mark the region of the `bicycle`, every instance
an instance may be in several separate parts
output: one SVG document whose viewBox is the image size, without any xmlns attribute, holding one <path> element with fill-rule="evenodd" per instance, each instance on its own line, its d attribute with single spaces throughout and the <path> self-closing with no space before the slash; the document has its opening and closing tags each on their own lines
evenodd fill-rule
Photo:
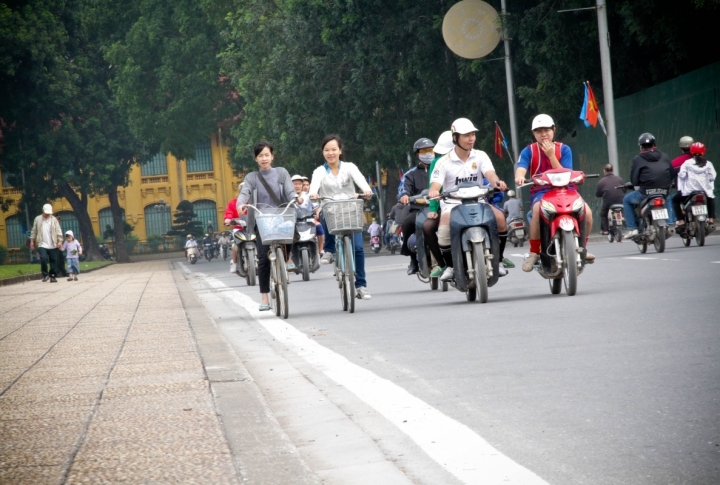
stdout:
<svg viewBox="0 0 720 485">
<path fill-rule="evenodd" d="M 260 235 L 263 245 L 270 245 L 268 256 L 270 263 L 270 305 L 275 312 L 276 316 L 281 316 L 286 320 L 289 315 L 289 308 L 287 288 L 288 278 L 284 246 L 293 243 L 295 230 L 296 214 L 292 202 L 284 208 L 278 207 L 260 209 L 250 204 L 245 205 L 255 211 L 255 223 Z"/>
<path fill-rule="evenodd" d="M 335 236 L 334 274 L 341 292 L 341 301 L 343 310 L 354 314 L 356 293 L 355 282 L 355 260 L 353 244 L 353 233 L 362 232 L 364 223 L 364 199 L 357 198 L 364 194 L 353 194 L 354 198 L 338 199 L 327 197 L 319 197 L 322 203 L 321 208 L 329 233 Z"/>
</svg>

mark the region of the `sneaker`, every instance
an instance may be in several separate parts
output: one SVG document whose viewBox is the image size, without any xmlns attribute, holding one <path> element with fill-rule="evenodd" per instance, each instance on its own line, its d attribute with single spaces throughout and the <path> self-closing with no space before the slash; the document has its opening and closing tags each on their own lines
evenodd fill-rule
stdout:
<svg viewBox="0 0 720 485">
<path fill-rule="evenodd" d="M 45 276 L 42 278 L 42 282 L 47 282 L 49 278 L 49 276 Z"/>
<path fill-rule="evenodd" d="M 637 229 L 630 229 L 625 233 L 623 234 L 623 238 L 630 238 L 638 235 L 639 233 Z"/>
<path fill-rule="evenodd" d="M 507 268 L 515 268 L 515 264 L 510 260 L 508 258 L 504 258 L 502 261 L 502 267 Z"/>
<path fill-rule="evenodd" d="M 50 278 L 50 282 L 52 283 L 56 283 L 57 282 L 56 278 L 51 276 Z"/>
<path fill-rule="evenodd" d="M 236 273 L 237 271 L 237 264 L 233 262 L 230 265 L 230 272 L 232 273 Z"/>
<path fill-rule="evenodd" d="M 443 267 L 437 266 L 431 271 L 430 276 L 432 278 L 437 278 L 441 276 L 445 270 L 447 268 Z"/>
<path fill-rule="evenodd" d="M 71 276 L 67 278 L 67 281 L 73 281 L 73 277 Z"/>
<path fill-rule="evenodd" d="M 407 275 L 413 275 L 419 272 L 419 266 L 417 261 L 413 260 L 412 260 L 408 267 L 407 271 Z"/>
<path fill-rule="evenodd" d="M 73 275 L 74 281 L 78 281 L 77 275 L 75 275 L 74 276 Z"/>
<path fill-rule="evenodd" d="M 322 264 L 332 264 L 334 260 L 333 255 L 333 254 L 329 252 L 325 252 L 320 260 L 321 265 Z"/>
<path fill-rule="evenodd" d="M 450 267 L 446 267 L 448 268 L 445 268 L 440 278 L 440 281 L 449 281 L 454 279 L 454 268 Z"/>
<path fill-rule="evenodd" d="M 508 272 L 503 265 L 500 265 L 498 269 L 498 273 L 499 277 L 507 276 Z"/>
<path fill-rule="evenodd" d="M 360 287 L 356 289 L 356 297 L 359 299 L 366 300 L 370 300 L 371 296 L 366 287 Z"/>
<path fill-rule="evenodd" d="M 590 263 L 595 261 L 595 257 L 593 254 L 586 251 L 585 260 L 586 263 Z"/>
<path fill-rule="evenodd" d="M 534 266 L 540 258 L 540 254 L 530 252 L 523 263 L 522 268 L 523 272 L 532 272 Z"/>
</svg>

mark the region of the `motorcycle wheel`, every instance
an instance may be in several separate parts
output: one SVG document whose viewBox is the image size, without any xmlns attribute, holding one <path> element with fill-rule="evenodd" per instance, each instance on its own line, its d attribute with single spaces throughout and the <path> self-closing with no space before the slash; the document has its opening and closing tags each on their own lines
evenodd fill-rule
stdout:
<svg viewBox="0 0 720 485">
<path fill-rule="evenodd" d="M 566 294 L 569 296 L 575 296 L 577 289 L 577 268 L 576 257 L 577 251 L 574 234 L 570 231 L 563 231 L 563 248 L 562 246 L 564 265 L 564 272 L 563 279 L 565 284 Z"/>
<path fill-rule="evenodd" d="M 665 238 L 666 234 L 665 229 L 666 228 L 658 226 L 656 222 L 653 222 L 653 226 L 655 231 L 655 236 L 653 242 L 655 248 L 657 253 L 663 253 L 665 249 Z"/>
<path fill-rule="evenodd" d="M 615 236 L 613 232 L 609 232 L 607 236 L 609 243 L 613 243 L 614 241 Z"/>
<path fill-rule="evenodd" d="M 303 281 L 309 281 L 310 277 L 310 272 L 309 251 L 306 247 L 302 249 L 302 258 L 301 256 L 302 264 L 302 275 Z"/>
<path fill-rule="evenodd" d="M 696 226 L 697 226 L 695 234 L 695 239 L 698 246 L 700 247 L 704 246 L 705 242 L 705 222 L 696 221 Z"/>
<path fill-rule="evenodd" d="M 688 236 L 681 236 L 681 239 L 685 247 L 689 247 L 691 245 L 692 239 Z"/>
<path fill-rule="evenodd" d="M 431 290 L 437 290 L 439 286 L 439 278 L 430 278 L 430 286 Z"/>
<path fill-rule="evenodd" d="M 519 247 L 523 247 L 524 245 L 524 240 L 521 240 L 519 243 Z"/>
<path fill-rule="evenodd" d="M 560 294 L 562 288 L 563 282 L 563 278 L 557 278 L 555 279 L 549 280 L 549 282 L 551 294 L 555 295 Z"/>
<path fill-rule="evenodd" d="M 287 280 L 288 276 L 285 264 L 285 257 L 282 248 L 278 247 L 276 250 L 276 258 L 277 272 L 276 274 L 278 278 L 276 292 L 277 292 L 278 308 L 278 316 L 282 316 L 282 318 L 287 319 L 289 315 L 289 308 L 287 286 L 288 281 Z"/>
<path fill-rule="evenodd" d="M 353 269 L 353 256 L 352 252 L 353 250 L 352 241 L 350 236 L 344 236 L 344 250 L 345 266 L 344 283 L 345 297 L 347 300 L 348 306 L 347 311 L 354 314 L 356 294 L 355 281 L 354 283 L 355 275 Z"/>
<path fill-rule="evenodd" d="M 447 281 L 443 281 L 441 285 L 441 291 L 443 292 L 447 292 L 449 288 L 449 284 Z"/>
<path fill-rule="evenodd" d="M 197 260 L 195 258 L 191 258 L 191 260 L 190 261 L 193 266 L 195 264 Z"/>
<path fill-rule="evenodd" d="M 396 251 L 396 249 L 394 245 L 392 247 L 391 245 L 390 252 L 391 250 L 391 255 L 395 255 Z"/>
<path fill-rule="evenodd" d="M 647 241 L 643 240 L 642 242 L 636 242 L 637 245 L 640 253 L 644 255 L 647 251 Z"/>
<path fill-rule="evenodd" d="M 467 301 L 472 302 L 474 302 L 477 298 L 476 288 L 469 288 L 466 292 L 466 297 Z"/>
<path fill-rule="evenodd" d="M 623 237 L 621 228 L 617 228 L 615 235 L 615 239 L 618 243 L 622 242 Z"/>
<path fill-rule="evenodd" d="M 376 255 L 377 254 L 380 252 L 380 248 L 378 247 L 373 247 L 373 251 Z"/>
<path fill-rule="evenodd" d="M 488 300 L 488 287 L 485 258 L 485 248 L 484 243 L 475 243 L 473 246 L 473 260 L 475 272 L 475 277 L 476 291 L 477 291 L 480 303 L 486 303 Z"/>
<path fill-rule="evenodd" d="M 246 249 L 247 259 L 247 272 L 246 281 L 248 286 L 256 286 L 256 276 L 255 253 L 254 249 Z"/>
</svg>

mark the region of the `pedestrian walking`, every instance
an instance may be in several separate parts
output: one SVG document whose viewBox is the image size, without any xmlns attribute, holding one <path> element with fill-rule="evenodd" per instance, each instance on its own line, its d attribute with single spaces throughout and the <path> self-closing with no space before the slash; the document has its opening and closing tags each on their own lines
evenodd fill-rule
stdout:
<svg viewBox="0 0 720 485">
<path fill-rule="evenodd" d="M 30 249 L 33 250 L 37 247 L 41 263 L 41 270 L 43 277 L 43 282 L 49 281 L 53 283 L 57 282 L 56 278 L 57 272 L 57 266 L 60 250 L 63 244 L 63 237 L 60 225 L 57 220 L 53 215 L 53 210 L 50 204 L 43 205 L 43 213 L 35 218 L 31 234 Z"/>
<path fill-rule="evenodd" d="M 62 246 L 62 251 L 66 253 L 67 267 L 68 278 L 67 281 L 78 281 L 77 277 L 80 271 L 79 259 L 82 254 L 82 248 L 79 242 L 74 238 L 74 234 L 72 230 L 68 230 L 65 234 L 65 241 Z"/>
<path fill-rule="evenodd" d="M 58 252 L 58 260 L 56 266 L 57 276 L 67 278 L 69 275 L 66 268 L 67 263 L 65 257 L 64 253 L 62 250 Z M 60 227 L 62 232 L 62 225 L 61 216 L 58 214 L 54 215 Z"/>
</svg>

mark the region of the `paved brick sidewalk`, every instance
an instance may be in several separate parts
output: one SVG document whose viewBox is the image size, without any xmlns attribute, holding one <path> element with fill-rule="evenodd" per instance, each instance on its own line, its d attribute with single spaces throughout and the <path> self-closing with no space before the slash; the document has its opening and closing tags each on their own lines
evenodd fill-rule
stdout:
<svg viewBox="0 0 720 485">
<path fill-rule="evenodd" d="M 79 282 L 58 281 L 57 285 L 38 281 L 3 288 L 0 297 L 0 483 L 28 483 L 37 484 L 129 482 L 134 483 L 240 483 L 218 416 L 203 367 L 168 261 L 161 261 L 115 266 L 81 276 Z"/>
</svg>

